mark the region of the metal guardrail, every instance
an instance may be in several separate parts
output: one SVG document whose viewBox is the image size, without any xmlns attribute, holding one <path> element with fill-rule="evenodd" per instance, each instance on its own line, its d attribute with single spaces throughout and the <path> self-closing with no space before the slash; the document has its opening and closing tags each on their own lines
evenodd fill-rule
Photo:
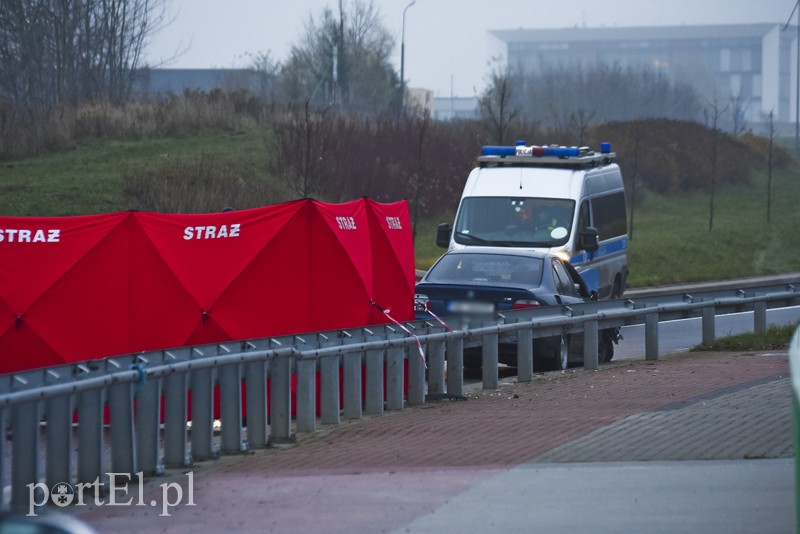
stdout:
<svg viewBox="0 0 800 534">
<path fill-rule="evenodd" d="M 64 365 L 0 376 L 0 410 L 4 429 L 11 441 L 10 455 L 0 439 L 0 481 L 10 478 L 10 496 L 3 492 L 2 507 L 27 510 L 35 503 L 33 487 L 42 482 L 49 489 L 62 482 L 89 485 L 107 477 L 107 473 L 158 474 L 166 467 L 181 467 L 222 454 L 233 454 L 293 439 L 293 433 L 315 433 L 318 424 L 329 425 L 340 421 L 421 404 L 440 396 L 459 397 L 464 395 L 463 366 L 464 347 L 482 346 L 482 388 L 495 390 L 499 385 L 498 343 L 511 337 L 517 342 L 519 382 L 533 380 L 534 338 L 583 332 L 584 369 L 598 369 L 598 332 L 606 328 L 645 324 L 645 359 L 656 360 L 659 354 L 659 322 L 701 316 L 704 344 L 715 339 L 714 320 L 717 315 L 745 311 L 754 311 L 754 332 L 767 329 L 766 309 L 800 305 L 800 282 L 736 290 L 684 293 L 521 310 L 473 322 L 461 322 L 449 331 L 435 321 L 414 321 L 405 324 L 412 337 L 393 324 L 156 351 Z M 222 425 L 216 445 L 214 422 L 218 415 Z M 426 363 L 418 352 L 418 342 L 426 348 Z M 77 442 L 77 465 L 73 466 L 72 449 Z M 215 396 L 220 406 L 215 415 Z"/>
</svg>

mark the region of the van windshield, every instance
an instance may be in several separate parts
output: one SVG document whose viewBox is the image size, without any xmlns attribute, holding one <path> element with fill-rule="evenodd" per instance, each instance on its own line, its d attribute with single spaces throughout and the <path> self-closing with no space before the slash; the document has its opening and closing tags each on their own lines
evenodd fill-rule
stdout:
<svg viewBox="0 0 800 534">
<path fill-rule="evenodd" d="M 514 197 L 465 197 L 462 202 L 454 228 L 454 242 L 465 245 L 539 247 L 558 247 L 567 243 L 571 233 L 575 204 L 573 200 L 561 199 Z"/>
</svg>

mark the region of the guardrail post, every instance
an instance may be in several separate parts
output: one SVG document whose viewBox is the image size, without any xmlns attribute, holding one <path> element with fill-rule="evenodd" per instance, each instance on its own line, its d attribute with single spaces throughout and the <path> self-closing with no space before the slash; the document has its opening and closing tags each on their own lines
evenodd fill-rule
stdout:
<svg viewBox="0 0 800 534">
<path fill-rule="evenodd" d="M 296 431 L 300 433 L 316 432 L 316 387 L 317 359 L 306 358 L 297 360 L 296 414 Z"/>
<path fill-rule="evenodd" d="M 221 447 L 222 453 L 234 454 L 242 451 L 242 393 L 241 388 L 242 380 L 240 364 L 228 364 L 220 367 L 218 371 L 220 390 Z"/>
<path fill-rule="evenodd" d="M 72 400 L 71 396 L 52 398 L 46 401 L 45 413 L 47 422 L 46 441 L 46 481 L 48 488 L 52 488 L 57 482 L 71 482 L 71 455 L 72 445 L 71 441 L 72 405 Z"/>
<path fill-rule="evenodd" d="M 247 443 L 249 449 L 260 449 L 265 448 L 268 440 L 267 423 L 267 365 L 265 361 L 251 361 L 246 363 L 244 369 L 246 389 L 245 397 L 246 403 Z"/>
<path fill-rule="evenodd" d="M 217 457 L 218 453 L 213 444 L 213 434 L 215 389 L 215 379 L 216 371 L 213 367 L 190 370 L 187 375 L 188 385 L 191 391 L 191 429 L 189 433 L 191 455 L 193 460 L 204 460 Z M 209 358 L 217 355 L 217 344 L 209 344 L 195 347 L 190 350 L 190 356 L 195 359 Z M 166 408 L 165 406 L 164 422 L 166 423 Z M 187 418 L 189 409 L 187 407 Z"/>
<path fill-rule="evenodd" d="M 338 355 L 331 355 L 320 358 L 321 389 L 320 393 L 321 399 L 321 424 L 340 424 L 340 385 L 339 381 L 340 369 L 340 359 Z"/>
<path fill-rule="evenodd" d="M 386 410 L 402 410 L 404 403 L 404 361 L 405 351 L 403 347 L 391 347 L 387 350 L 386 359 L 386 369 Z"/>
<path fill-rule="evenodd" d="M 530 382 L 533 377 L 533 331 L 531 326 L 526 326 L 517 331 L 518 342 L 517 347 L 517 378 L 519 382 Z"/>
<path fill-rule="evenodd" d="M 447 385 L 447 394 L 453 396 L 464 396 L 463 361 L 463 338 L 453 336 L 448 338 L 446 342 Z"/>
<path fill-rule="evenodd" d="M 99 480 L 102 474 L 102 434 L 103 412 L 104 407 L 102 390 L 84 391 L 78 395 L 78 482 L 89 483 Z"/>
<path fill-rule="evenodd" d="M 140 386 L 135 395 L 137 400 L 136 419 L 137 452 L 138 456 L 139 468 L 144 474 L 149 476 L 161 471 L 159 453 L 160 447 L 161 383 L 160 379 L 148 379 Z"/>
<path fill-rule="evenodd" d="M 366 375 L 366 389 L 365 412 L 373 414 L 382 414 L 384 410 L 384 349 L 368 350 L 365 357 Z"/>
<path fill-rule="evenodd" d="M 2 435 L 0 435 L 0 481 L 5 480 L 6 471 L 8 467 L 8 459 L 6 456 L 6 438 L 5 434 L 6 430 L 11 425 L 7 422 L 8 410 L 0 410 L 0 428 L 2 431 Z M 6 509 L 9 502 L 5 495 L 4 491 L 0 496 L 0 511 Z"/>
<path fill-rule="evenodd" d="M 186 453 L 187 421 L 187 373 L 179 372 L 167 376 L 164 381 L 164 465 L 182 467 L 190 462 Z"/>
<path fill-rule="evenodd" d="M 343 414 L 346 419 L 359 419 L 362 415 L 362 352 L 356 353 L 348 353 L 343 355 L 343 377 L 344 399 Z"/>
<path fill-rule="evenodd" d="M 438 340 L 434 341 L 430 341 L 427 346 L 428 350 L 427 358 L 428 362 L 428 394 L 445 394 L 445 389 L 444 385 L 445 381 L 445 344 L 444 340 Z M 440 331 L 443 329 L 436 329 Z"/>
<path fill-rule="evenodd" d="M 291 435 L 291 386 L 292 364 L 293 360 L 291 356 L 274 357 L 270 362 L 269 368 L 270 384 L 270 406 L 269 410 L 270 430 L 270 441 L 287 441 Z"/>
<path fill-rule="evenodd" d="M 38 402 L 31 402 L 11 407 L 12 454 L 13 462 L 11 477 L 11 502 L 14 509 L 27 510 L 30 504 L 30 493 L 28 485 L 38 483 L 39 426 L 40 419 Z M 48 497 L 49 490 L 45 490 Z"/>
<path fill-rule="evenodd" d="M 421 353 L 419 348 L 416 344 L 408 346 L 408 405 L 419 405 L 424 404 L 425 398 L 425 362 Z"/>
<path fill-rule="evenodd" d="M 767 329 L 767 303 L 765 298 L 762 298 L 754 302 L 754 333 L 764 333 Z M 756 297 L 764 297 L 764 293 L 758 293 Z"/>
<path fill-rule="evenodd" d="M 657 360 L 659 355 L 659 319 L 658 321 L 659 316 L 658 312 L 654 312 L 645 314 L 645 360 Z"/>
<path fill-rule="evenodd" d="M 482 355 L 482 386 L 484 390 L 499 388 L 498 341 L 498 334 L 486 334 L 482 336 L 482 345 L 481 349 Z"/>
<path fill-rule="evenodd" d="M 584 345 L 583 349 L 584 361 L 584 369 L 595 370 L 599 369 L 598 344 L 599 346 L 598 324 L 598 320 L 590 320 L 583 323 L 584 331 Z"/>
<path fill-rule="evenodd" d="M 111 459 L 112 473 L 127 473 L 133 475 L 139 471 L 137 464 L 136 443 L 134 424 L 133 392 L 134 384 L 129 383 L 112 384 L 108 389 L 108 400 L 111 428 L 110 436 L 111 442 Z"/>
<path fill-rule="evenodd" d="M 213 448 L 213 426 L 214 384 L 212 367 L 192 370 L 190 375 L 191 379 L 192 406 L 191 437 L 191 452 L 194 459 L 199 460 L 205 460 L 215 457 L 216 453 Z"/>
<path fill-rule="evenodd" d="M 712 344 L 715 340 L 715 305 L 702 308 L 702 343 L 706 345 Z"/>
</svg>

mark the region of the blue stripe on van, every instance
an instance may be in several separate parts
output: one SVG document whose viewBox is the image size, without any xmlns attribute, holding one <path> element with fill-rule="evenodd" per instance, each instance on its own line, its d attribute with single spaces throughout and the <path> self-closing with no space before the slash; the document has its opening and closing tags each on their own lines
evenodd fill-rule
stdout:
<svg viewBox="0 0 800 534">
<path fill-rule="evenodd" d="M 609 255 L 619 253 L 627 250 L 627 236 L 601 243 L 599 249 L 593 254 L 593 259 L 597 260 Z M 570 264 L 577 265 L 585 263 L 589 260 L 589 255 L 586 251 L 582 251 L 570 258 Z"/>
<path fill-rule="evenodd" d="M 599 291 L 599 270 L 594 268 L 580 271 L 580 275 L 587 287 L 591 291 Z"/>
</svg>

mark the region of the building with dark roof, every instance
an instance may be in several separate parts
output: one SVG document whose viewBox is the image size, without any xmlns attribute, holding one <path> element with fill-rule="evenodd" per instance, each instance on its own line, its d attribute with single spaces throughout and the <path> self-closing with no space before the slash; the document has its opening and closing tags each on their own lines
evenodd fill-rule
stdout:
<svg viewBox="0 0 800 534">
<path fill-rule="evenodd" d="M 797 81 L 797 27 L 791 26 L 784 31 L 782 24 L 754 24 L 654 27 L 625 27 L 497 30 L 489 32 L 506 51 L 505 56 L 510 67 L 520 67 L 526 72 L 536 73 L 553 66 L 569 67 L 600 62 L 628 67 L 646 66 L 665 74 L 673 81 L 690 84 L 707 99 L 718 99 L 720 103 L 737 102 L 744 120 L 751 123 L 764 121 L 764 115 L 773 110 L 776 121 L 794 123 L 796 110 Z"/>
<path fill-rule="evenodd" d="M 217 89 L 227 91 L 248 90 L 254 92 L 258 91 L 260 79 L 258 73 L 251 69 L 221 69 L 217 68 L 199 69 L 185 69 L 154 68 L 150 69 L 143 69 L 138 73 L 133 92 L 138 95 L 161 96 L 172 94 L 179 95 L 187 91 L 210 92 Z"/>
</svg>

